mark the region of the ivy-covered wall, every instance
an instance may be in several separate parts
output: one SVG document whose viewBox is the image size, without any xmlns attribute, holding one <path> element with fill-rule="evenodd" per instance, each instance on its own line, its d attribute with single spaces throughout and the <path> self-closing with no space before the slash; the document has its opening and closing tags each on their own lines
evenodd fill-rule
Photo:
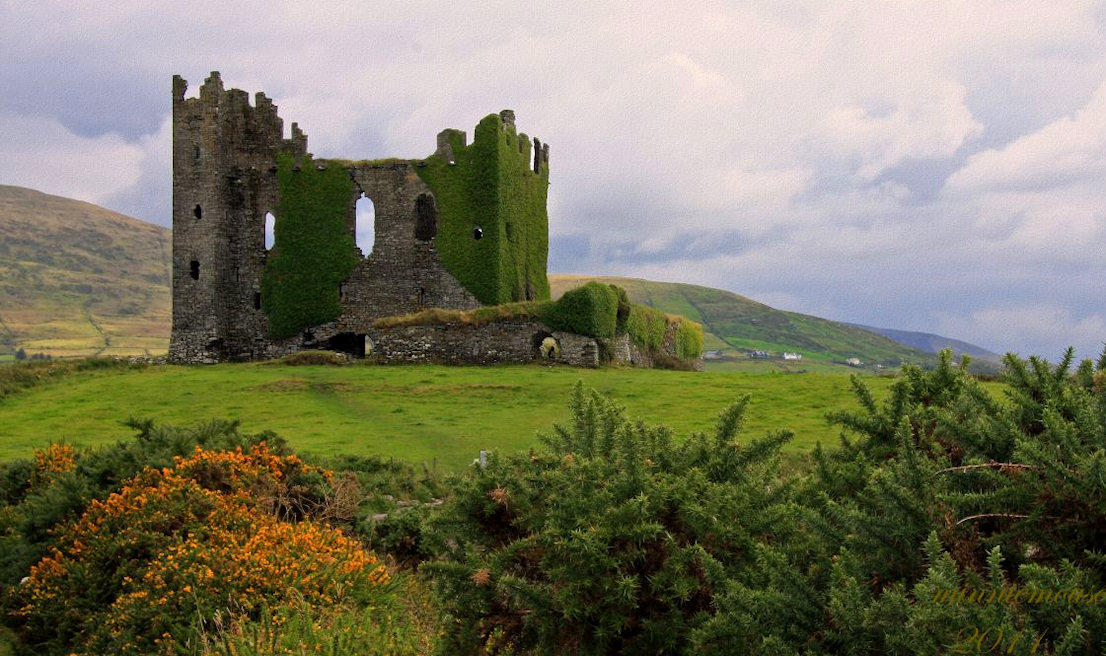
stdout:
<svg viewBox="0 0 1106 656">
<path fill-rule="evenodd" d="M 480 121 L 476 128 L 472 145 L 464 145 L 462 132 L 451 135 L 452 165 L 445 155 L 436 154 L 426 159 L 426 164 L 417 172 L 434 194 L 442 219 L 435 242 L 444 267 L 481 302 L 490 305 L 523 300 L 545 300 L 550 296 L 546 271 L 548 244 L 548 218 L 546 210 L 548 167 L 543 165 L 537 174 L 531 166 L 532 145 L 526 135 L 516 134 L 514 126 L 505 126 L 500 116 L 493 113 Z M 474 233 L 478 228 L 481 234 L 478 240 Z"/>
<path fill-rule="evenodd" d="M 336 320 L 341 313 L 339 284 L 350 275 L 358 261 L 353 238 L 346 223 L 354 185 L 345 167 L 335 164 L 319 170 L 309 156 L 303 159 L 298 170 L 291 154 L 279 156 L 277 173 L 280 195 L 274 242 L 262 277 L 262 307 L 268 316 L 271 338 L 287 338 L 309 327 Z"/>
</svg>

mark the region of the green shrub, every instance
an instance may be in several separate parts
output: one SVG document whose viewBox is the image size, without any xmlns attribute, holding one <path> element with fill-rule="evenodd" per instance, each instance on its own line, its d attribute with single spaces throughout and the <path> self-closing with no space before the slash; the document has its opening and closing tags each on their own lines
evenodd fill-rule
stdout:
<svg viewBox="0 0 1106 656">
<path fill-rule="evenodd" d="M 449 616 L 443 646 L 449 653 L 518 653 L 645 654 L 678 653 L 690 647 L 688 632 L 710 613 L 714 597 L 725 588 L 728 572 L 753 565 L 751 548 L 758 539 L 787 540 L 797 529 L 780 497 L 781 488 L 774 485 L 776 451 L 790 436 L 784 432 L 743 447 L 734 442 L 746 401 L 739 402 L 722 414 L 714 437 L 698 435 L 677 443 L 666 430 L 632 423 L 611 402 L 578 386 L 572 401 L 573 424 L 543 438 L 546 448 L 531 455 L 504 457 L 493 454 L 484 470 L 474 466 L 442 513 L 431 520 L 426 533 L 444 554 L 444 560 L 423 565 L 433 576 Z"/>
<path fill-rule="evenodd" d="M 816 451 L 811 474 L 793 480 L 781 477 L 771 461 L 782 435 L 742 448 L 733 440 L 741 405 L 724 413 L 714 440 L 699 435 L 680 445 L 666 431 L 628 422 L 610 402 L 578 391 L 573 402 L 573 424 L 545 438 L 547 449 L 524 456 L 490 458 L 486 469 L 473 468 L 441 515 L 430 520 L 423 535 L 434 542 L 444 558 L 423 566 L 434 575 L 450 617 L 443 646 L 455 653 L 777 655 L 996 653 L 1100 655 L 1106 630 L 1106 599 L 1089 597 L 1106 589 L 1106 401 L 1106 357 L 1073 368 L 1070 353 L 1056 367 L 1040 359 L 1006 358 L 1007 399 L 998 402 L 946 352 L 931 372 L 908 365 L 881 402 L 854 378 L 859 410 L 832 415 L 846 431 L 836 452 Z"/>
<path fill-rule="evenodd" d="M 618 295 L 610 286 L 594 282 L 590 282 L 582 286 L 568 291 L 549 309 L 545 319 L 551 328 L 598 338 L 609 338 L 615 336 L 619 300 Z"/>
</svg>

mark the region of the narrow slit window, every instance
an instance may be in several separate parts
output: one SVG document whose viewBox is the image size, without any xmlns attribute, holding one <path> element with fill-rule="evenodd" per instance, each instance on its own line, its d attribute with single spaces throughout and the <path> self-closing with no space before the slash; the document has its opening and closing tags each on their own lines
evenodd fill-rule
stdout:
<svg viewBox="0 0 1106 656">
<path fill-rule="evenodd" d="M 202 209 L 200 205 L 196 203 L 193 210 L 193 214 L 196 220 L 200 220 L 202 217 Z"/>
<path fill-rule="evenodd" d="M 355 208 L 355 225 L 354 234 L 355 242 L 364 257 L 369 256 L 373 251 L 375 239 L 375 206 L 371 199 L 363 194 L 357 200 Z"/>
<path fill-rule="evenodd" d="M 416 200 L 415 207 L 415 238 L 421 241 L 430 241 L 436 236 L 438 220 L 438 213 L 433 195 L 425 193 L 419 195 Z"/>
<path fill-rule="evenodd" d="M 200 263 L 193 259 L 190 263 L 190 275 L 193 280 L 198 280 L 200 273 Z"/>
</svg>

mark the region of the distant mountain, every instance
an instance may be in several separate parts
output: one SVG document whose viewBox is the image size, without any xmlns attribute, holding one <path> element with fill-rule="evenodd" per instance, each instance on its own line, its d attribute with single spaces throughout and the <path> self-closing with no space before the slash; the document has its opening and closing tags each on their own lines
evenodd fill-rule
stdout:
<svg viewBox="0 0 1106 656">
<path fill-rule="evenodd" d="M 855 324 L 850 324 L 859 328 L 885 336 L 895 341 L 929 353 L 936 353 L 945 349 L 951 349 L 957 355 L 966 354 L 975 359 L 1000 364 L 1002 360 L 1002 356 L 978 346 L 963 341 L 928 333 L 879 328 Z"/>
<path fill-rule="evenodd" d="M 159 354 L 167 351 L 171 320 L 170 274 L 171 262 L 171 231 L 86 203 L 20 187 L 0 185 L 0 356 L 8 360 L 19 348 L 29 355 L 40 353 L 60 357 L 70 356 Z"/>
<path fill-rule="evenodd" d="M 749 364 L 772 365 L 777 369 L 794 370 L 829 365 L 874 367 L 898 367 L 903 361 L 927 365 L 936 361 L 933 354 L 855 326 L 796 313 L 781 311 L 727 291 L 687 284 L 654 282 L 629 278 L 571 275 L 550 275 L 553 297 L 590 280 L 615 284 L 625 288 L 632 301 L 651 306 L 669 313 L 684 315 L 703 324 L 705 335 L 704 349 L 708 351 L 707 366 L 724 367 Z M 801 361 L 783 360 L 784 352 L 802 354 Z"/>
</svg>

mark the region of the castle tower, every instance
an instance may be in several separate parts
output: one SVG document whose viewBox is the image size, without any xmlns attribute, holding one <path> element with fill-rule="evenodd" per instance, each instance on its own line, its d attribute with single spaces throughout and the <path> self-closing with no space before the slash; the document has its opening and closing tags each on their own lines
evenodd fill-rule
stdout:
<svg viewBox="0 0 1106 656">
<path fill-rule="evenodd" d="M 278 152 L 287 148 L 301 158 L 306 150 L 306 138 L 293 127 L 293 139 L 284 141 L 282 123 L 272 102 L 259 92 L 252 107 L 246 93 L 238 89 L 225 90 L 218 72 L 213 72 L 200 89 L 199 98 L 184 98 L 188 83 L 177 75 L 173 79 L 172 101 L 173 121 L 173 322 L 169 359 L 178 362 L 208 362 L 260 358 L 267 338 L 267 320 L 260 303 L 260 279 L 267 255 L 264 241 L 265 215 L 277 206 L 275 164 Z"/>
</svg>

